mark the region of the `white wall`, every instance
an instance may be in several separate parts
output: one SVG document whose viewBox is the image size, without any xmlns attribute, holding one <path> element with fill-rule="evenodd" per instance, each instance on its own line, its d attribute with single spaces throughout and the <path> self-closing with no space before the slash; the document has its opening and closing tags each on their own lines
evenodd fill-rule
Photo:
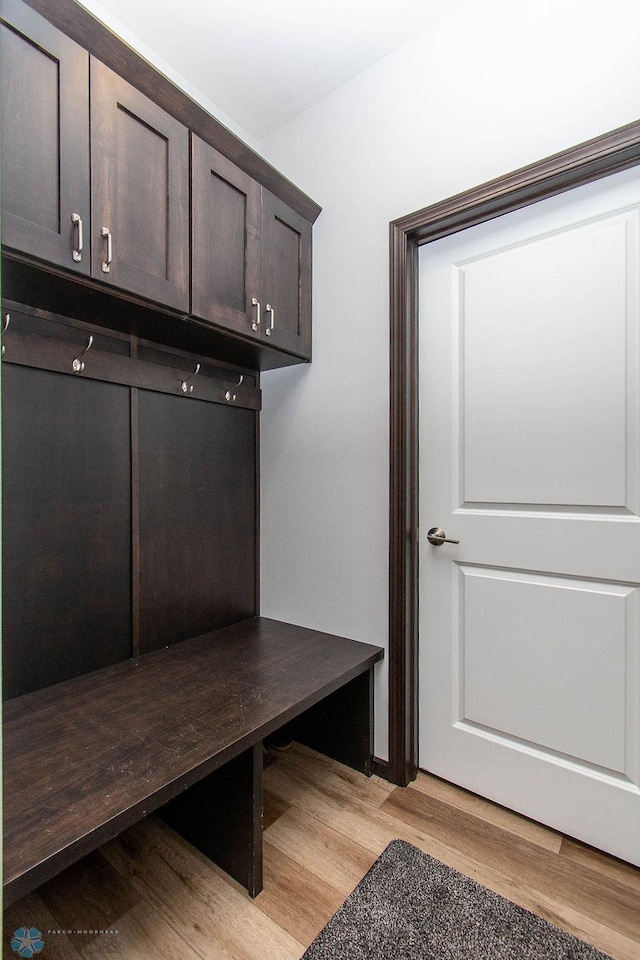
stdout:
<svg viewBox="0 0 640 960">
<path fill-rule="evenodd" d="M 77 0 L 80 4 L 137 52 L 167 78 L 253 149 L 257 149 L 257 142 L 246 129 L 208 97 L 172 65 L 164 59 L 138 34 L 110 12 L 99 0 Z M 162 11 L 156 11 L 157 15 L 162 15 Z M 134 4 L 131 12 L 136 12 Z"/>
<path fill-rule="evenodd" d="M 387 640 L 388 398 L 388 221 L 640 117 L 640 4 L 635 0 L 472 0 L 261 143 L 262 154 L 325 207 L 314 231 L 314 362 L 310 367 L 271 372 L 263 376 L 262 457 L 262 614 L 380 644 Z M 385 666 L 377 673 L 376 754 L 387 756 Z"/>
</svg>

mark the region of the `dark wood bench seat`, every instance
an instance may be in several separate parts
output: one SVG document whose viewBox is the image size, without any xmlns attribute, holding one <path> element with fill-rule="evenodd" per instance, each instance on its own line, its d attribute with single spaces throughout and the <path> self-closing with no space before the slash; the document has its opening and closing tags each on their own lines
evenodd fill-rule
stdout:
<svg viewBox="0 0 640 960">
<path fill-rule="evenodd" d="M 300 716 L 300 739 L 368 773 L 371 768 L 372 665 L 384 655 L 380 648 L 276 621 L 257 618 L 7 701 L 4 711 L 5 902 L 6 906 L 155 810 L 241 882 L 254 896 L 262 887 L 262 739 Z"/>
</svg>

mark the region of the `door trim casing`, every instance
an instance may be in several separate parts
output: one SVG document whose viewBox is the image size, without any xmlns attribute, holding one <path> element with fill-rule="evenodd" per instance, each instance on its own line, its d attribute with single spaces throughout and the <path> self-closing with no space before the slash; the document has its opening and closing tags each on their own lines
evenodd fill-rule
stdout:
<svg viewBox="0 0 640 960">
<path fill-rule="evenodd" d="M 389 780 L 404 787 L 416 777 L 418 766 L 418 541 L 418 247 L 589 182 L 640 164 L 640 121 L 637 121 L 390 222 L 390 499 L 389 526 Z"/>
</svg>

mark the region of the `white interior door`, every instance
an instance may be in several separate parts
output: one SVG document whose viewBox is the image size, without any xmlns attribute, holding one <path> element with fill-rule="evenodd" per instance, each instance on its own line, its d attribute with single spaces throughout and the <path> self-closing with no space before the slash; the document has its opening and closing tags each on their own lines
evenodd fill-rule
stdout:
<svg viewBox="0 0 640 960">
<path fill-rule="evenodd" d="M 640 866 L 640 488 L 638 280 L 639 265 L 640 172 L 634 168 L 422 247 L 420 274 L 420 767 Z M 430 545 L 426 531 L 437 526 L 460 544 Z"/>
</svg>

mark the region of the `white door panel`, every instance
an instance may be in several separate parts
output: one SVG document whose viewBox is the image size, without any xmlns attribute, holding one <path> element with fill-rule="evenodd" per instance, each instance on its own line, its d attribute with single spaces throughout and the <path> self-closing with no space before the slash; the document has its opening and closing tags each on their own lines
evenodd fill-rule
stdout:
<svg viewBox="0 0 640 960">
<path fill-rule="evenodd" d="M 422 247 L 420 279 L 420 572 L 420 766 L 640 865 L 640 665 L 638 603 L 640 576 L 640 506 L 638 392 L 638 306 L 640 173 L 630 170 Z M 436 525 L 461 543 L 430 546 L 425 532 Z"/>
<path fill-rule="evenodd" d="M 555 235 L 470 261 L 453 268 L 458 284 L 457 318 L 461 350 L 458 386 L 464 389 L 462 405 L 462 498 L 464 502 L 570 505 L 626 505 L 626 426 L 627 284 L 628 226 L 637 232 L 637 211 L 587 227 L 558 231 Z"/>
<path fill-rule="evenodd" d="M 627 722 L 627 653 L 638 640 L 628 632 L 630 604 L 635 614 L 638 588 L 607 583 L 460 565 L 460 604 L 464 622 L 459 629 L 462 693 L 457 719 L 472 722 L 623 775 L 627 772 L 626 740 Z M 608 704 L 607 724 L 600 723 L 597 704 Z M 608 643 L 597 642 L 605 635 Z"/>
</svg>

